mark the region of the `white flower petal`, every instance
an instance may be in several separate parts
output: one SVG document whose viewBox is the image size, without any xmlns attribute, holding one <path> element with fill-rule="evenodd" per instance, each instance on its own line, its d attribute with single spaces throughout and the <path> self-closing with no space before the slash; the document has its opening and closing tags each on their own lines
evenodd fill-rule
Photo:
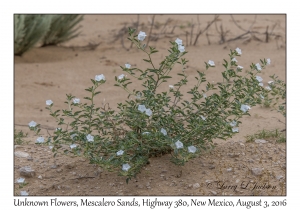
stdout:
<svg viewBox="0 0 300 210">
<path fill-rule="evenodd" d="M 244 112 L 244 113 L 248 111 L 250 108 L 251 110 L 250 106 L 242 104 L 240 109 L 242 109 L 240 110 Z"/>
<path fill-rule="evenodd" d="M 257 70 L 261 71 L 262 69 L 261 65 L 258 63 L 255 65 Z"/>
<path fill-rule="evenodd" d="M 173 85 L 169 85 L 169 88 L 172 89 L 175 87 Z"/>
<path fill-rule="evenodd" d="M 178 149 L 183 148 L 183 143 L 182 142 L 178 140 L 175 144 L 176 148 Z"/>
<path fill-rule="evenodd" d="M 235 125 L 236 127 L 237 122 L 236 121 L 232 121 L 230 124 L 230 126 L 234 127 Z"/>
<path fill-rule="evenodd" d="M 270 65 L 271 61 L 271 59 L 269 57 L 267 60 L 267 64 Z"/>
<path fill-rule="evenodd" d="M 122 170 L 124 171 L 128 171 L 131 167 L 128 163 L 122 165 Z"/>
<path fill-rule="evenodd" d="M 185 47 L 182 45 L 178 45 L 178 49 L 180 52 L 184 52 L 185 51 Z"/>
<path fill-rule="evenodd" d="M 262 82 L 263 81 L 262 77 L 258 76 L 256 76 L 256 80 L 259 82 Z"/>
<path fill-rule="evenodd" d="M 79 104 L 80 103 L 80 99 L 78 98 L 74 98 L 73 101 L 74 104 Z"/>
<path fill-rule="evenodd" d="M 131 67 L 131 65 L 127 63 L 126 62 L 125 67 L 128 69 L 132 68 Z"/>
<path fill-rule="evenodd" d="M 243 54 L 242 53 L 241 49 L 240 48 L 236 48 L 236 50 L 235 50 L 238 54 L 239 55 Z"/>
<path fill-rule="evenodd" d="M 146 109 L 145 112 L 146 115 L 151 116 L 152 114 L 152 113 L 151 109 Z"/>
<path fill-rule="evenodd" d="M 238 132 L 239 131 L 238 127 L 234 127 L 236 128 L 232 128 L 232 132 Z"/>
<path fill-rule="evenodd" d="M 72 149 L 77 147 L 77 145 L 75 144 L 71 144 L 70 147 Z"/>
<path fill-rule="evenodd" d="M 146 109 L 145 105 L 140 105 L 139 104 L 138 109 L 140 112 L 145 112 L 146 110 Z"/>
<path fill-rule="evenodd" d="M 17 183 L 24 183 L 25 182 L 25 178 L 19 178 L 18 180 L 17 178 Z"/>
<path fill-rule="evenodd" d="M 38 137 L 36 141 L 36 143 L 43 143 L 44 142 L 44 138 L 42 137 Z"/>
<path fill-rule="evenodd" d="M 25 191 L 20 191 L 20 195 L 23 196 L 28 196 L 29 194 Z"/>
<path fill-rule="evenodd" d="M 93 136 L 89 134 L 86 136 L 86 137 L 88 141 L 89 142 L 93 142 L 94 140 L 94 136 Z"/>
<path fill-rule="evenodd" d="M 30 128 L 31 127 L 34 127 L 38 124 L 36 122 L 32 121 L 28 124 Z"/>
<path fill-rule="evenodd" d="M 210 60 L 209 59 L 208 64 L 211 66 L 215 66 L 215 65 L 214 61 Z"/>
<path fill-rule="evenodd" d="M 46 100 L 46 105 L 50 106 L 51 105 L 53 104 L 53 101 L 51 100 Z"/>
<path fill-rule="evenodd" d="M 147 35 L 146 34 L 145 32 L 140 31 L 138 35 L 138 40 L 143 41 Z"/>
<path fill-rule="evenodd" d="M 237 62 L 238 62 L 236 58 L 234 58 L 230 61 Z"/>
<path fill-rule="evenodd" d="M 123 150 L 119 150 L 116 154 L 118 156 L 119 156 L 123 155 L 124 151 Z"/>
<path fill-rule="evenodd" d="M 160 132 L 164 135 L 166 136 L 167 135 L 167 131 L 163 128 L 162 127 Z"/>
<path fill-rule="evenodd" d="M 105 81 L 105 77 L 102 73 L 101 75 L 96 75 L 95 78 L 96 81 L 101 81 L 101 80 Z"/>
<path fill-rule="evenodd" d="M 237 66 L 237 69 L 243 69 L 243 66 Z"/>
<path fill-rule="evenodd" d="M 266 86 L 265 89 L 270 90 L 271 90 L 271 87 L 270 86 Z"/>
<path fill-rule="evenodd" d="M 118 76 L 118 80 L 122 80 L 125 76 L 126 75 L 122 74 Z"/>
<path fill-rule="evenodd" d="M 195 146 L 189 146 L 188 148 L 188 152 L 193 153 L 195 153 L 197 149 Z"/>
<path fill-rule="evenodd" d="M 182 40 L 178 38 L 174 41 L 178 44 L 176 45 L 182 45 Z"/>
</svg>

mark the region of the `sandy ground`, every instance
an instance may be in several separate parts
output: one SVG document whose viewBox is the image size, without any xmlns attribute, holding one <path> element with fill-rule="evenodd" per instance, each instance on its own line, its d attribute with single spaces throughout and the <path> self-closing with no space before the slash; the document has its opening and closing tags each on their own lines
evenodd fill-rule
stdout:
<svg viewBox="0 0 300 210">
<path fill-rule="evenodd" d="M 21 189 L 14 183 L 15 195 L 20 194 L 20 190 L 25 190 L 31 195 L 286 195 L 286 143 L 277 143 L 270 138 L 266 144 L 246 143 L 245 136 L 261 130 L 285 129 L 285 118 L 274 110 L 260 106 L 252 108 L 250 112 L 251 116 L 243 119 L 237 135 L 227 141 L 215 140 L 216 148 L 200 157 L 189 162 L 181 168 L 169 163 L 170 156 L 166 155 L 160 158 L 151 158 L 150 162 L 138 176 L 127 184 L 124 177 L 120 177 L 116 174 L 107 172 L 94 165 L 90 165 L 87 159 L 58 156 L 54 159 L 50 149 L 46 146 L 35 145 L 36 136 L 29 132 L 28 123 L 33 120 L 41 125 L 42 129 L 41 133 L 44 137 L 56 127 L 55 121 L 45 109 L 45 100 L 50 99 L 55 102 L 54 108 L 61 109 L 65 107 L 64 101 L 67 92 L 81 99 L 86 96 L 84 89 L 90 86 L 90 79 L 99 74 L 104 74 L 107 81 L 102 87 L 100 96 L 96 99 L 96 103 L 109 102 L 112 108 L 116 108 L 118 102 L 128 97 L 121 89 L 113 86 L 115 76 L 122 74 L 121 66 L 128 62 L 134 67 L 147 68 L 147 64 L 141 60 L 146 56 L 130 46 L 125 28 L 131 26 L 137 19 L 137 15 L 86 15 L 80 24 L 82 35 L 60 46 L 52 46 L 32 49 L 21 57 L 15 56 L 14 87 L 14 117 L 15 129 L 30 133 L 23 144 L 15 147 L 15 152 L 27 152 L 31 158 L 20 158 L 15 155 L 15 180 L 21 176 L 18 169 L 24 166 L 29 166 L 36 171 L 34 176 L 26 178 L 27 185 Z M 285 81 L 286 71 L 286 24 L 285 15 L 235 15 L 234 20 L 228 15 L 220 15 L 217 21 L 200 36 L 195 46 L 192 46 L 199 28 L 203 31 L 214 15 L 156 15 L 149 44 L 159 50 L 154 59 L 157 63 L 166 56 L 170 40 L 174 40 L 178 37 L 182 39 L 188 53 L 186 57 L 189 61 L 186 72 L 191 80 L 200 71 L 205 71 L 204 61 L 214 60 L 217 67 L 206 73 L 207 80 L 216 83 L 221 81 L 222 60 L 228 55 L 230 49 L 241 48 L 243 54 L 238 60 L 238 64 L 246 67 L 262 58 L 271 58 L 271 64 L 262 73 L 265 86 L 269 80 L 269 76 L 275 74 Z M 153 16 L 149 15 L 139 15 L 139 29 L 149 33 Z M 248 34 L 245 38 L 223 43 L 221 36 L 222 29 L 226 40 L 235 38 L 249 30 L 260 33 Z M 252 168 L 265 168 L 260 176 L 252 173 Z M 270 35 L 267 44 L 265 33 L 267 28 Z M 267 183 L 271 188 L 262 187 Z M 132 88 L 139 85 L 134 83 Z M 193 24 L 193 37 L 191 34 Z"/>
</svg>

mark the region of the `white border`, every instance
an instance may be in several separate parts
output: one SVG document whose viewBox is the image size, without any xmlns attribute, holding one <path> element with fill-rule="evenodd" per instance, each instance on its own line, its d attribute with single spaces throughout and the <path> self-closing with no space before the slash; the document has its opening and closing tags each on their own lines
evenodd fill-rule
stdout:
<svg viewBox="0 0 300 210">
<path fill-rule="evenodd" d="M 79 2 L 75 1 L 60 1 L 54 0 L 45 2 L 34 0 L 27 1 L 14 1 L 2 3 L 1 10 L 1 36 L 4 47 L 0 50 L 1 54 L 2 70 L 2 80 L 0 84 L 1 94 L 1 114 L 2 118 L 1 123 L 1 134 L 2 147 L 0 155 L 1 171 L 1 180 L 3 184 L 1 187 L 0 207 L 13 207 L 13 186 L 12 188 L 13 177 L 13 106 L 13 13 L 20 13 L 109 13 L 169 13 L 175 14 L 190 13 L 224 13 L 228 14 L 233 13 L 276 13 L 287 14 L 287 83 L 288 92 L 287 96 L 288 100 L 287 107 L 287 159 L 288 161 L 287 166 L 288 170 L 287 175 L 287 197 L 263 197 L 261 198 L 268 201 L 277 200 L 282 200 L 286 198 L 289 208 L 298 206 L 297 203 L 299 187 L 299 181 L 298 177 L 299 171 L 298 163 L 299 145 L 296 132 L 299 126 L 296 120 L 297 114 L 298 90 L 297 83 L 298 85 L 299 67 L 299 54 L 297 49 L 299 45 L 299 12 L 296 10 L 297 6 L 292 1 L 288 2 L 277 2 L 269 0 L 259 1 L 255 0 L 243 2 L 234 0 L 230 1 L 218 0 L 220 1 L 163 1 L 159 0 L 143 1 L 132 0 L 128 1 L 83 1 Z M 59 197 L 60 200 L 79 200 L 83 197 Z M 235 197 L 231 199 L 236 201 L 240 198 L 247 200 L 260 199 L 257 197 Z M 39 200 L 47 200 L 52 197 L 30 197 L 30 199 Z M 157 197 L 166 200 L 178 200 L 178 197 Z M 190 201 L 191 197 L 179 197 Z M 99 199 L 99 197 L 88 197 L 93 200 Z M 203 200 L 211 197 L 198 197 Z M 150 197 L 138 197 L 138 200 Z M 122 197 L 130 200 L 132 197 Z M 110 197 L 115 200 L 119 197 Z M 216 199 L 223 200 L 222 196 Z M 230 200 L 229 196 L 224 199 Z"/>
</svg>

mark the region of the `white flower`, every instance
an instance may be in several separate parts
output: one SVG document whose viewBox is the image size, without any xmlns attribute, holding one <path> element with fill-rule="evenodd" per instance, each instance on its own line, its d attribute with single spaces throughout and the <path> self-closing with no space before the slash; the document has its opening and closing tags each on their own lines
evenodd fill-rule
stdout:
<svg viewBox="0 0 300 210">
<path fill-rule="evenodd" d="M 238 132 L 239 131 L 238 127 L 234 127 L 236 128 L 232 128 L 232 132 Z"/>
<path fill-rule="evenodd" d="M 270 84 L 274 83 L 274 81 L 269 81 L 268 84 Z"/>
<path fill-rule="evenodd" d="M 178 45 L 178 49 L 180 52 L 184 52 L 185 51 L 185 47 L 182 45 Z"/>
<path fill-rule="evenodd" d="M 182 45 L 182 40 L 178 38 L 174 41 L 178 44 L 176 45 Z"/>
<path fill-rule="evenodd" d="M 128 163 L 122 165 L 122 170 L 124 171 L 128 171 L 131 167 Z"/>
<path fill-rule="evenodd" d="M 52 151 L 53 146 L 49 146 L 49 150 L 50 148 Z"/>
<path fill-rule="evenodd" d="M 143 41 L 145 39 L 146 35 L 146 33 L 141 31 L 140 31 L 138 35 L 138 40 Z"/>
<path fill-rule="evenodd" d="M 74 98 L 73 101 L 74 104 L 79 104 L 80 103 L 80 99 L 78 98 Z"/>
<path fill-rule="evenodd" d="M 89 142 L 93 142 L 94 140 L 94 136 L 93 136 L 89 134 L 86 136 L 86 137 L 88 141 Z"/>
<path fill-rule="evenodd" d="M 178 149 L 183 148 L 183 143 L 182 142 L 178 140 L 175 144 L 176 148 Z"/>
<path fill-rule="evenodd" d="M 256 76 L 256 80 L 259 82 L 262 82 L 263 81 L 262 77 L 258 76 Z"/>
<path fill-rule="evenodd" d="M 259 86 L 263 86 L 263 83 L 259 83 Z"/>
<path fill-rule="evenodd" d="M 46 106 L 47 105 L 49 106 L 53 104 L 53 101 L 51 100 L 47 100 L 46 102 Z"/>
<path fill-rule="evenodd" d="M 240 111 L 247 112 L 250 108 L 251 110 L 250 106 L 242 104 L 240 109 L 242 110 Z"/>
<path fill-rule="evenodd" d="M 160 132 L 164 135 L 166 136 L 167 135 L 167 131 L 163 128 L 162 127 Z"/>
<path fill-rule="evenodd" d="M 76 135 L 77 137 L 77 134 L 75 133 L 69 136 L 72 138 L 72 141 Z"/>
<path fill-rule="evenodd" d="M 38 124 L 36 122 L 32 121 L 28 124 L 30 128 L 31 127 L 34 127 Z"/>
<path fill-rule="evenodd" d="M 150 132 L 143 132 L 142 135 L 146 134 L 150 134 Z"/>
<path fill-rule="evenodd" d="M 260 96 L 263 100 L 264 98 L 264 96 L 260 94 Z"/>
<path fill-rule="evenodd" d="M 193 153 L 195 153 L 197 149 L 196 148 L 195 146 L 189 146 L 188 148 L 188 152 Z"/>
<path fill-rule="evenodd" d="M 17 183 L 24 183 L 25 179 L 26 178 L 19 178 L 18 180 L 17 178 Z"/>
<path fill-rule="evenodd" d="M 70 147 L 72 149 L 77 147 L 77 145 L 75 144 L 71 144 Z"/>
<path fill-rule="evenodd" d="M 243 67 L 241 66 L 237 66 L 237 69 L 243 69 Z"/>
<path fill-rule="evenodd" d="M 267 64 L 270 65 L 271 61 L 269 57 L 267 60 Z"/>
<path fill-rule="evenodd" d="M 236 58 L 234 58 L 230 61 L 237 62 L 238 62 Z"/>
<path fill-rule="evenodd" d="M 236 50 L 235 50 L 238 54 L 239 55 L 243 54 L 242 53 L 241 49 L 240 48 L 236 48 Z"/>
<path fill-rule="evenodd" d="M 138 108 L 139 111 L 144 112 L 146 111 L 146 109 L 145 105 L 139 105 Z"/>
<path fill-rule="evenodd" d="M 268 90 L 271 90 L 271 87 L 270 86 L 266 86 L 267 91 Z"/>
<path fill-rule="evenodd" d="M 146 115 L 151 116 L 152 114 L 152 113 L 151 109 L 146 109 L 145 112 Z"/>
<path fill-rule="evenodd" d="M 20 195 L 23 196 L 28 196 L 29 194 L 25 191 L 20 191 Z"/>
<path fill-rule="evenodd" d="M 118 76 L 118 80 L 122 80 L 125 76 L 126 75 L 122 74 Z"/>
<path fill-rule="evenodd" d="M 131 65 L 127 63 L 126 62 L 125 66 L 127 69 L 131 68 Z"/>
<path fill-rule="evenodd" d="M 215 66 L 215 65 L 214 61 L 210 60 L 209 59 L 208 64 L 211 66 Z"/>
<path fill-rule="evenodd" d="M 208 96 L 204 93 L 203 92 L 203 97 L 206 98 Z"/>
<path fill-rule="evenodd" d="M 44 142 L 44 138 L 42 137 L 38 137 L 36 141 L 36 143 L 43 143 Z"/>
<path fill-rule="evenodd" d="M 205 121 L 206 119 L 204 116 L 200 115 L 200 117 L 203 118 L 201 119 Z"/>
<path fill-rule="evenodd" d="M 235 125 L 236 127 L 237 122 L 236 121 L 232 121 L 230 124 L 230 126 L 234 127 Z"/>
<path fill-rule="evenodd" d="M 173 85 L 169 85 L 169 88 L 172 89 L 175 87 Z"/>
<path fill-rule="evenodd" d="M 261 71 L 262 69 L 260 64 L 258 63 L 254 66 L 256 66 L 257 70 Z"/>
<path fill-rule="evenodd" d="M 102 73 L 101 75 L 96 75 L 95 78 L 96 81 L 101 81 L 101 80 L 105 81 L 105 77 Z"/>
<path fill-rule="evenodd" d="M 96 81 L 101 81 L 101 80 L 105 81 L 105 77 L 102 73 L 101 75 L 96 75 L 95 78 Z"/>
<path fill-rule="evenodd" d="M 124 151 L 123 150 L 119 150 L 116 154 L 118 156 L 123 155 Z"/>
</svg>

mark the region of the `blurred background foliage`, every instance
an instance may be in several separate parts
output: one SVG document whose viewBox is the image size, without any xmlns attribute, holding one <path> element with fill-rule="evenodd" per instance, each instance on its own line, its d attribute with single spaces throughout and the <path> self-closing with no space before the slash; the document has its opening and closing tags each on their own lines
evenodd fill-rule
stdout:
<svg viewBox="0 0 300 210">
<path fill-rule="evenodd" d="M 14 17 L 14 54 L 20 56 L 27 51 L 34 47 L 38 45 L 42 47 L 49 45 L 56 45 L 60 43 L 65 42 L 76 37 L 80 34 L 79 29 L 78 23 L 83 20 L 83 15 L 70 15 L 72 14 L 64 15 L 57 15 L 33 14 L 35 15 L 27 14 L 15 14 Z"/>
</svg>

